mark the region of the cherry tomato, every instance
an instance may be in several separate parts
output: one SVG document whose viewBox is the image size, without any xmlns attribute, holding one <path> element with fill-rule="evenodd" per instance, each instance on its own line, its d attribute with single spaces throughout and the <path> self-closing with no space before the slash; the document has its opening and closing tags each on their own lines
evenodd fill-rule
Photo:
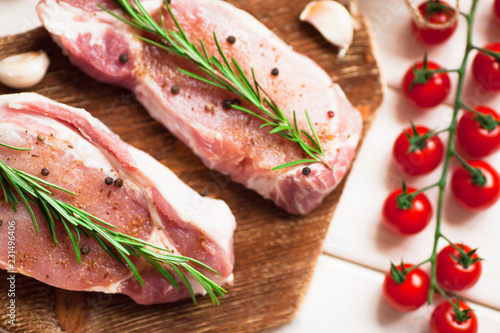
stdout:
<svg viewBox="0 0 500 333">
<path fill-rule="evenodd" d="M 426 27 L 419 27 L 414 20 L 412 22 L 412 28 L 417 40 L 423 43 L 431 45 L 441 43 L 450 38 L 456 29 L 458 21 L 455 18 L 455 12 L 448 3 L 441 1 L 438 6 L 435 2 L 427 1 L 421 4 L 420 4 L 418 8 L 423 17 L 427 19 L 427 22 L 435 24 L 448 24 L 453 18 L 454 22 L 451 26 L 444 29 L 438 29 Z M 451 8 L 439 8 L 440 5 L 445 5 Z"/>
<path fill-rule="evenodd" d="M 387 303 L 396 310 L 403 312 L 406 312 L 415 310 L 424 304 L 427 300 L 430 284 L 430 279 L 428 275 L 418 267 L 407 274 L 404 282 L 400 284 L 396 283 L 389 272 L 386 274 L 383 286 L 383 296 Z M 406 270 L 414 265 L 408 264 L 404 264 Z M 401 272 L 401 264 L 396 268 Z"/>
<path fill-rule="evenodd" d="M 450 90 L 450 80 L 447 73 L 433 73 L 428 79 L 426 83 L 415 83 L 412 88 L 412 83 L 416 77 L 416 70 L 422 70 L 424 67 L 422 62 L 418 62 L 407 71 L 403 79 L 402 86 L 403 93 L 411 104 L 419 108 L 429 108 L 437 106 L 445 100 Z M 429 70 L 434 70 L 442 68 L 437 64 L 428 60 L 427 66 Z"/>
<path fill-rule="evenodd" d="M 389 195 L 386 200 L 383 207 L 384 225 L 392 232 L 398 235 L 413 235 L 423 230 L 430 222 L 432 215 L 432 207 L 427 197 L 422 193 L 416 196 L 411 203 L 411 207 L 408 209 L 399 208 L 398 203 L 398 197 L 403 193 L 402 189 L 398 189 Z M 408 188 L 406 193 L 411 194 L 417 190 L 413 188 Z"/>
<path fill-rule="evenodd" d="M 487 91 L 500 91 L 500 63 L 494 57 L 483 52 L 478 52 L 473 61 L 472 66 L 473 75 L 477 82 L 484 87 Z M 493 43 L 486 46 L 485 48 L 492 51 L 500 52 L 500 43 Z"/>
<path fill-rule="evenodd" d="M 500 0 L 495 0 L 493 7 L 494 5 L 494 12 L 499 23 L 500 21 Z"/>
<path fill-rule="evenodd" d="M 457 131 L 457 137 L 459 145 L 464 149 L 467 154 L 474 157 L 483 157 L 493 153 L 500 149 L 500 126 L 496 126 L 492 129 L 483 126 L 474 113 L 470 112 L 466 112 L 461 118 L 458 124 Z M 491 115 L 494 120 L 500 121 L 500 117 L 493 109 L 482 106 L 474 108 L 479 112 L 485 115 Z"/>
<path fill-rule="evenodd" d="M 435 308 L 431 316 L 431 320 L 430 324 L 432 333 L 476 333 L 478 330 L 478 322 L 475 314 L 472 310 L 470 313 L 471 318 L 466 319 L 462 322 L 458 321 L 454 308 L 449 302 L 445 301 Z M 459 301 L 459 310 L 463 311 L 471 308 L 464 302 Z"/>
<path fill-rule="evenodd" d="M 481 275 L 482 269 L 482 265 L 477 254 L 475 252 L 467 256 L 467 254 L 473 250 L 469 247 L 461 244 L 456 244 L 457 247 L 462 248 L 466 255 L 462 255 L 461 255 L 459 251 L 451 245 L 447 246 L 440 251 L 437 257 L 436 278 L 440 285 L 446 289 L 452 291 L 457 291 L 469 289 L 477 283 Z M 455 259 L 454 257 L 458 258 L 459 260 Z"/>
<path fill-rule="evenodd" d="M 498 172 L 486 162 L 477 160 L 468 162 L 471 166 L 480 170 L 486 179 L 486 182 L 483 187 L 475 183 L 470 173 L 461 165 L 454 173 L 452 179 L 452 192 L 459 203 L 466 208 L 474 210 L 482 210 L 490 207 L 500 198 L 500 181 Z"/>
<path fill-rule="evenodd" d="M 411 127 L 406 129 L 406 131 L 410 136 L 410 141 L 405 132 L 401 133 L 396 140 L 393 147 L 393 155 L 401 171 L 408 175 L 420 175 L 428 173 L 435 169 L 439 164 L 442 159 L 444 150 L 443 145 L 439 137 L 435 136 L 428 138 L 426 136 L 429 132 L 429 128 L 422 126 L 416 126 L 415 128 L 418 135 L 415 135 L 415 131 Z M 408 152 L 412 149 L 415 151 Z"/>
</svg>

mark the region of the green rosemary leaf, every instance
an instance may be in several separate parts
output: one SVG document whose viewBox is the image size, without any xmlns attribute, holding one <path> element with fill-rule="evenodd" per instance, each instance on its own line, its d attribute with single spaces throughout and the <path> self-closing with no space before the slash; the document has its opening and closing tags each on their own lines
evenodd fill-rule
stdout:
<svg viewBox="0 0 500 333">
<path fill-rule="evenodd" d="M 300 164 L 306 163 L 310 163 L 317 162 L 317 160 L 311 159 L 301 159 L 303 160 L 298 160 L 283 164 L 279 166 L 273 168 L 272 170 L 278 170 L 286 168 Z"/>
<path fill-rule="evenodd" d="M 312 148 L 303 141 L 298 141 L 297 144 L 313 159 L 317 162 L 317 156 L 315 156 L 313 152 L 313 148 Z"/>
<path fill-rule="evenodd" d="M 3 143 L 0 143 L 0 147 L 1 146 L 12 149 L 22 151 L 29 151 L 32 149 L 28 148 L 23 148 L 11 146 Z"/>
<path fill-rule="evenodd" d="M 92 232 L 90 232 L 90 236 L 97 242 L 102 249 L 103 249 L 112 257 L 118 262 L 122 265 L 124 266 L 126 265 L 124 261 L 115 253 L 108 244 L 104 242 L 102 238 L 98 237 L 98 236 L 96 233 Z"/>
<path fill-rule="evenodd" d="M 135 3 L 139 10 L 142 15 L 138 15 L 141 19 L 144 22 L 148 24 L 153 27 L 154 30 L 157 31 L 162 30 L 147 12 L 139 0 L 134 0 Z"/>
<path fill-rule="evenodd" d="M 253 68 L 251 68 L 252 76 L 254 83 L 255 90 L 257 97 L 257 98 L 260 102 L 261 98 L 260 91 L 260 87 L 256 79 L 255 73 Z"/>
<path fill-rule="evenodd" d="M 204 57 L 205 55 L 205 60 L 208 62 L 210 62 L 210 56 L 209 58 L 208 53 L 206 49 L 205 45 L 201 39 L 199 41 L 203 51 Z"/>
<path fill-rule="evenodd" d="M 305 111 L 305 114 L 308 122 L 310 126 L 311 132 L 313 133 L 315 140 L 312 140 L 315 144 L 318 149 L 320 150 L 322 156 L 324 153 L 320 143 L 319 139 L 313 125 L 309 115 L 307 111 Z"/>
<path fill-rule="evenodd" d="M 76 256 L 77 261 L 80 266 L 81 263 L 81 253 L 77 242 L 71 230 L 68 225 L 64 219 L 60 219 L 60 221 L 63 225 L 65 228 L 73 246 Z"/>
<path fill-rule="evenodd" d="M 311 141 L 316 148 L 316 149 L 311 147 L 310 150 L 318 154 L 320 153 L 319 148 L 320 150 L 320 146 L 317 145 L 316 141 L 312 138 L 310 134 L 303 130 L 301 132 Z"/>
<path fill-rule="evenodd" d="M 289 125 L 278 125 L 278 126 L 274 128 L 274 129 L 270 131 L 270 134 L 272 134 L 283 131 L 288 130 L 292 127 L 288 126 Z"/>
<path fill-rule="evenodd" d="M 142 279 L 134 264 L 131 261 L 125 253 L 119 252 L 119 253 L 128 266 L 132 271 L 134 275 L 138 281 L 141 286 L 144 286 L 143 280 Z"/>
<path fill-rule="evenodd" d="M 246 75 L 242 69 L 237 61 L 233 58 L 231 59 L 234 66 L 239 74 L 239 76 L 244 84 L 246 88 L 246 90 L 251 91 L 254 96 L 256 95 L 254 90 L 253 89 L 252 85 L 248 79 Z"/>
<path fill-rule="evenodd" d="M 169 4 L 167 0 L 164 0 L 164 3 L 167 8 L 167 9 L 175 24 L 179 31 L 182 35 L 185 40 L 189 40 L 188 39 L 184 31 L 179 23 L 177 19 L 173 13 Z"/>
<path fill-rule="evenodd" d="M 28 212 L 33 224 L 37 234 L 39 234 L 39 229 L 38 225 L 37 220 L 31 207 L 28 202 L 26 195 L 16 183 L 13 184 L 13 186 L 19 196 L 21 200 L 21 201 Z"/>
<path fill-rule="evenodd" d="M 233 108 L 243 111 L 257 118 L 258 118 L 266 123 L 261 126 L 261 128 L 268 126 L 267 124 L 271 125 L 275 125 L 275 123 L 273 123 L 269 122 L 269 120 L 254 112 L 244 107 L 237 105 L 232 105 Z"/>
<path fill-rule="evenodd" d="M 216 82 L 210 80 L 202 77 L 198 75 L 191 72 L 186 71 L 182 69 L 179 69 L 179 71 L 185 74 L 198 80 L 215 86 L 222 89 L 225 89 L 225 87 Z"/>
<path fill-rule="evenodd" d="M 208 55 L 204 42 L 200 39 L 201 52 L 188 38 L 179 22 L 173 13 L 168 1 L 163 2 L 178 31 L 169 30 L 166 28 L 163 16 L 163 8 L 160 17 L 161 26 L 150 16 L 138 0 L 133 0 L 139 10 L 134 9 L 127 0 L 117 0 L 118 6 L 131 17 L 133 22 L 122 19 L 125 23 L 129 22 L 132 27 L 155 33 L 168 43 L 153 41 L 147 38 L 137 36 L 142 40 L 174 54 L 182 56 L 191 60 L 203 71 L 210 76 L 213 80 L 205 78 L 199 75 L 180 69 L 183 73 L 193 78 L 236 94 L 253 104 L 273 120 L 275 129 L 280 127 L 280 130 L 271 131 L 270 134 L 279 134 L 289 140 L 296 142 L 304 151 L 309 156 L 316 154 L 313 159 L 317 162 L 322 162 L 323 152 L 315 131 L 310 122 L 312 135 L 307 136 L 317 140 L 311 140 L 317 149 L 311 149 L 302 139 L 298 129 L 296 117 L 294 115 L 295 130 L 291 125 L 283 112 L 262 88 L 257 81 L 253 68 L 251 68 L 253 85 L 249 79 L 235 59 L 232 58 L 232 65 L 229 61 L 218 40 L 217 33 L 213 33 L 214 41 L 222 61 Z M 268 124 L 268 119 L 259 115 L 259 118 Z M 266 96 L 262 102 L 261 91 Z M 268 104 L 269 110 L 263 103 Z M 248 113 L 255 116 L 254 112 Z"/>
<path fill-rule="evenodd" d="M 7 178 L 15 183 L 14 185 L 18 188 L 20 187 L 21 188 L 25 191 L 32 195 L 34 195 L 34 193 L 33 189 L 28 186 L 25 181 L 18 177 L 17 173 L 16 173 L 2 161 L 0 159 L 0 170 L 4 173 Z"/>
<path fill-rule="evenodd" d="M 145 37 L 137 35 L 134 35 L 135 38 L 139 39 L 157 47 L 169 52 L 180 55 L 182 56 L 183 54 L 177 52 L 176 49 L 167 45 L 159 43 L 155 41 Z"/>
<path fill-rule="evenodd" d="M 194 295 L 191 284 L 189 282 L 184 274 L 180 271 L 178 267 L 172 264 L 170 264 L 172 268 L 176 271 L 181 278 L 188 289 L 191 295 Z M 192 297 L 194 304 L 197 304 L 196 298 Z"/>
<path fill-rule="evenodd" d="M 37 205 L 40 209 L 46 222 L 50 232 L 53 240 L 56 245 L 58 245 L 58 242 L 55 230 L 55 224 L 51 213 L 44 201 L 39 198 L 37 198 Z"/>
<path fill-rule="evenodd" d="M 15 206 L 19 203 L 15 194 L 11 187 L 7 185 L 9 185 L 7 181 L 2 173 L 0 173 L 0 184 L 2 188 L 3 194 L 4 192 L 5 201 L 6 203 L 10 203 L 15 213 L 16 211 L 17 213 L 17 207 Z"/>
</svg>

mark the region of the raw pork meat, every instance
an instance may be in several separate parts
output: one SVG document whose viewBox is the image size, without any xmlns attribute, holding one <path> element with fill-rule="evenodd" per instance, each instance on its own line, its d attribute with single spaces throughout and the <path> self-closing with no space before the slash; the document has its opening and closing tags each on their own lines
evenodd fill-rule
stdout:
<svg viewBox="0 0 500 333">
<path fill-rule="evenodd" d="M 269 128 L 260 129 L 261 121 L 241 111 L 223 109 L 223 101 L 235 98 L 233 94 L 193 79 L 179 72 L 179 68 L 202 74 L 190 61 L 140 41 L 133 35 L 142 33 L 116 19 L 96 6 L 97 1 L 67 0 L 41 0 L 37 8 L 40 20 L 73 63 L 95 79 L 129 88 L 155 119 L 159 121 L 196 153 L 208 167 L 230 176 L 233 181 L 238 182 L 272 200 L 280 207 L 294 214 L 307 214 L 320 204 L 346 174 L 354 157 L 362 126 L 361 114 L 349 103 L 342 91 L 318 65 L 308 58 L 295 52 L 252 16 L 223 1 L 215 0 L 173 0 L 171 6 L 175 15 L 192 41 L 202 40 L 206 43 L 209 56 L 218 54 L 212 37 L 215 30 L 227 55 L 236 59 L 247 74 L 253 66 L 258 81 L 285 113 L 288 119 L 293 119 L 293 110 L 297 112 L 299 127 L 309 129 L 304 111 L 308 111 L 319 136 L 327 161 L 333 166 L 332 170 L 320 163 L 308 165 L 312 172 L 308 175 L 303 175 L 304 164 L 273 172 L 272 167 L 306 157 L 298 146 L 277 134 L 269 134 Z M 141 3 L 156 16 L 163 2 L 159 0 L 148 0 Z M 111 1 L 98 1 L 109 8 L 115 8 Z M 176 95 L 170 90 L 175 84 L 181 89 Z M 120 62 L 120 54 L 129 56 L 126 63 Z M 232 44 L 227 41 L 227 36 L 234 36 L 236 41 Z M 279 75 L 271 75 L 273 68 L 279 68 Z M 167 26 L 172 27 L 172 18 L 166 18 Z M 328 111 L 334 111 L 334 118 L 328 116 Z M 206 108 L 210 103 L 215 109 Z M 242 104 L 252 109 L 246 102 Z"/>
<path fill-rule="evenodd" d="M 17 151 L 0 146 L 0 159 L 10 166 L 42 178 L 78 194 L 74 196 L 54 190 L 54 196 L 88 212 L 116 226 L 118 231 L 144 240 L 160 247 L 170 249 L 173 253 L 197 259 L 217 270 L 222 275 L 206 274 L 220 285 L 232 281 L 233 257 L 232 242 L 235 220 L 227 205 L 222 201 L 202 197 L 186 185 L 167 168 L 145 153 L 134 148 L 123 142 L 104 125 L 85 111 L 60 104 L 39 95 L 31 93 L 0 96 L 0 142 L 20 147 L 29 147 L 32 151 Z M 0 244 L 8 244 L 7 221 L 15 221 L 16 237 L 16 269 L 20 273 L 57 287 L 72 290 L 93 291 L 127 294 L 139 304 L 148 304 L 170 302 L 189 297 L 188 289 L 182 284 L 178 291 L 146 262 L 140 259 L 135 263 L 145 284 L 141 288 L 130 269 L 120 264 L 99 247 L 96 242 L 83 236 L 80 244 L 89 246 L 91 250 L 87 255 L 82 255 L 82 264 L 78 265 L 72 245 L 61 224 L 57 229 L 58 247 L 54 244 L 40 211 L 35 210 L 41 234 L 36 233 L 26 210 L 21 205 L 17 213 L 2 199 L 0 206 L 0 214 L 3 224 L 0 228 Z M 124 181 L 121 188 L 105 184 L 105 177 L 120 178 Z M 0 268 L 8 269 L 7 251 L 0 251 Z M 196 294 L 203 294 L 204 290 L 199 283 L 191 281 Z M 49 169 L 49 175 L 45 177 L 40 175 L 42 168 Z M 43 141 L 36 140 L 39 133 L 47 138 Z"/>
</svg>

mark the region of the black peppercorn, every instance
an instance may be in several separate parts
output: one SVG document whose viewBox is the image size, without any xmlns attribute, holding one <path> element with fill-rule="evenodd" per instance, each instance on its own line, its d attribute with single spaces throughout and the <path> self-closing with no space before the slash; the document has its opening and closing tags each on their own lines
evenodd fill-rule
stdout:
<svg viewBox="0 0 500 333">
<path fill-rule="evenodd" d="M 81 254 L 86 255 L 88 255 L 90 253 L 91 249 L 89 245 L 83 245 L 80 249 Z"/>
<path fill-rule="evenodd" d="M 118 188 L 121 188 L 123 185 L 123 180 L 121 178 L 117 178 L 114 182 L 114 186 Z"/>
<path fill-rule="evenodd" d="M 112 185 L 113 183 L 113 179 L 110 177 L 106 177 L 105 180 L 104 179 L 106 185 Z"/>
<path fill-rule="evenodd" d="M 232 36 L 227 37 L 227 42 L 230 44 L 234 44 L 236 42 L 236 38 L 235 37 L 231 35 Z"/>
<path fill-rule="evenodd" d="M 271 72 L 272 75 L 274 76 L 278 76 L 279 74 L 279 69 L 277 68 L 273 68 Z"/>
<path fill-rule="evenodd" d="M 48 176 L 49 174 L 49 170 L 47 168 L 43 168 L 41 171 L 41 174 L 44 176 Z"/>
<path fill-rule="evenodd" d="M 303 175 L 307 176 L 311 174 L 311 169 L 308 167 L 304 167 L 302 170 Z"/>
<path fill-rule="evenodd" d="M 180 87 L 177 85 L 175 85 L 171 87 L 171 93 L 175 95 L 179 93 L 180 91 Z"/>
<path fill-rule="evenodd" d="M 232 101 L 228 99 L 226 100 L 224 100 L 223 105 L 224 108 L 226 109 L 230 109 L 232 105 Z"/>
<path fill-rule="evenodd" d="M 241 106 L 241 101 L 237 98 L 236 98 L 232 100 L 232 104 L 235 105 Z"/>
<path fill-rule="evenodd" d="M 121 54 L 119 57 L 119 61 L 124 64 L 128 62 L 128 55 L 126 54 Z"/>
<path fill-rule="evenodd" d="M 3 221 L 1 219 L 0 222 L 0 228 L 3 224 Z"/>
</svg>

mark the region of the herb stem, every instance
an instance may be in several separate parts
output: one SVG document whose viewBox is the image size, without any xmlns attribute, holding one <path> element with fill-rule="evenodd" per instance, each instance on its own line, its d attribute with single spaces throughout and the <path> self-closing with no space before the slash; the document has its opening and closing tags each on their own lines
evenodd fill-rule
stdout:
<svg viewBox="0 0 500 333">
<path fill-rule="evenodd" d="M 155 34 L 161 38 L 159 42 L 140 36 L 135 37 L 173 54 L 181 56 L 190 60 L 200 68 L 209 78 L 179 68 L 179 71 L 195 79 L 234 93 L 254 105 L 263 115 L 257 113 L 239 105 L 230 105 L 235 109 L 242 111 L 263 121 L 261 128 L 271 126 L 270 134 L 278 134 L 286 139 L 296 143 L 308 157 L 277 166 L 272 169 L 277 170 L 305 163 L 320 162 L 330 169 L 333 169 L 326 157 L 315 129 L 306 110 L 304 112 L 310 129 L 310 133 L 298 127 L 297 118 L 294 110 L 292 120 L 288 119 L 282 109 L 278 106 L 257 81 L 253 68 L 251 69 L 252 79 L 248 77 L 234 58 L 230 61 L 222 49 L 215 32 L 212 34 L 221 62 L 217 57 L 208 55 L 204 42 L 201 39 L 199 47 L 191 42 L 173 13 L 169 3 L 165 0 L 160 14 L 161 26 L 157 23 L 143 7 L 139 0 L 133 0 L 138 9 L 133 8 L 128 0 L 115 0 L 116 5 L 128 15 L 131 20 L 121 17 L 103 6 L 97 5 L 102 9 L 121 21 L 140 30 Z M 167 29 L 163 17 L 163 8 L 166 8 L 176 27 L 177 31 Z"/>
<path fill-rule="evenodd" d="M 196 299 L 190 283 L 181 268 L 195 278 L 206 291 L 214 304 L 219 304 L 218 296 L 223 296 L 226 291 L 189 264 L 195 264 L 206 270 L 219 275 L 216 271 L 199 261 L 188 257 L 173 255 L 167 250 L 131 236 L 115 231 L 116 227 L 95 216 L 58 199 L 54 199 L 50 190 L 41 185 L 60 190 L 72 195 L 77 195 L 72 192 L 17 169 L 10 167 L 0 160 L 0 188 L 3 193 L 6 203 L 10 204 L 14 212 L 17 212 L 17 204 L 22 203 L 28 212 L 35 231 L 39 234 L 39 227 L 32 205 L 38 208 L 46 223 L 54 243 L 58 244 L 55 229 L 57 220 L 64 227 L 73 246 L 78 264 L 81 264 L 81 256 L 79 243 L 81 239 L 81 234 L 89 238 L 93 238 L 106 252 L 120 263 L 129 267 L 141 285 L 143 284 L 140 274 L 129 257 L 134 256 L 143 258 L 163 275 L 175 288 L 179 289 L 179 285 L 172 274 L 165 267 L 169 267 L 173 269 L 185 284 L 191 294 L 193 301 L 196 305 Z M 0 146 L 16 150 L 25 151 L 31 149 L 15 147 L 0 143 Z"/>
<path fill-rule="evenodd" d="M 454 140 L 456 132 L 457 120 L 460 109 L 464 104 L 462 101 L 462 95 L 467 63 L 470 53 L 474 49 L 479 49 L 472 44 L 472 32 L 475 12 L 477 7 L 478 0 L 473 0 L 469 14 L 464 15 L 467 22 L 467 41 L 465 53 L 461 65 L 456 71 L 458 75 L 458 82 L 453 111 L 452 119 L 448 128 L 445 130 L 449 132 L 449 138 L 447 146 L 445 160 L 441 177 L 438 183 L 439 193 L 436 222 L 432 252 L 429 258 L 423 262 L 431 261 L 431 281 L 428 299 L 430 305 L 435 289 L 440 293 L 449 301 L 449 299 L 444 291 L 437 285 L 436 278 L 436 262 L 439 239 L 442 238 L 452 244 L 441 232 L 442 219 L 444 199 L 444 195 L 446 186 L 446 178 L 450 167 L 451 157 L 460 155 L 455 153 L 454 146 Z M 459 157 L 460 161 L 464 160 Z M 467 161 L 463 161 L 467 165 Z"/>
</svg>

